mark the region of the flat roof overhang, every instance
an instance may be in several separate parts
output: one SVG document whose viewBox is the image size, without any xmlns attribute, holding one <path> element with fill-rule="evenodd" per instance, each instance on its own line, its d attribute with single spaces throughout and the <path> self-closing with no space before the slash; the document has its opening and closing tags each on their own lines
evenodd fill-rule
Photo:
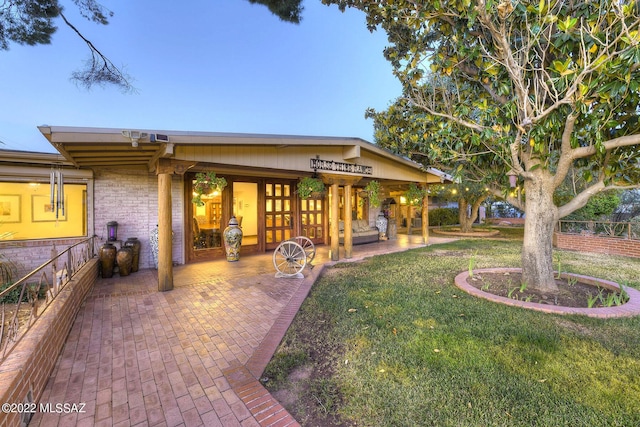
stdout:
<svg viewBox="0 0 640 427">
<path fill-rule="evenodd" d="M 159 158 L 169 158 L 180 160 L 199 160 L 197 153 L 207 147 L 249 147 L 278 149 L 311 147 L 336 148 L 340 147 L 341 160 L 357 162 L 364 153 L 392 162 L 416 173 L 424 174 L 423 182 L 444 182 L 450 180 L 451 176 L 432 168 L 424 169 L 421 165 L 408 159 L 394 154 L 360 138 L 282 135 L 226 133 L 214 132 L 179 131 L 143 129 L 129 129 L 53 126 L 44 125 L 37 128 L 68 162 L 79 168 L 138 168 L 154 171 Z M 140 136 L 135 141 L 130 135 Z M 177 151 L 182 154 L 176 156 Z"/>
</svg>

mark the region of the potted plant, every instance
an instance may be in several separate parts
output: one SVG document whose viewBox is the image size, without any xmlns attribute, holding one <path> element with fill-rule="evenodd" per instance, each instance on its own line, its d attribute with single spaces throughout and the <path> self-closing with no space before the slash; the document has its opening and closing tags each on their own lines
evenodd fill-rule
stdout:
<svg viewBox="0 0 640 427">
<path fill-rule="evenodd" d="M 299 196 L 303 199 L 307 199 L 314 194 L 318 194 L 322 193 L 325 189 L 325 185 L 320 179 L 312 177 L 304 177 L 297 183 L 297 188 Z"/>
<path fill-rule="evenodd" d="M 408 190 L 404 194 L 409 204 L 418 207 L 422 207 L 423 199 L 426 194 L 427 194 L 426 190 L 419 187 L 414 183 L 411 183 Z"/>
<path fill-rule="evenodd" d="M 369 199 L 369 205 L 372 207 L 379 207 L 381 203 L 380 197 L 381 195 L 380 183 L 376 180 L 372 180 L 365 186 L 364 191 L 364 196 Z M 364 199 L 360 199 L 361 206 L 364 204 Z"/>
<path fill-rule="evenodd" d="M 195 182 L 193 188 L 195 194 L 192 200 L 197 206 L 203 206 L 204 202 L 201 199 L 203 195 L 209 194 L 214 191 L 222 192 L 228 183 L 224 177 L 216 177 L 215 172 L 208 172 L 206 173 L 197 173 L 195 176 Z"/>
</svg>

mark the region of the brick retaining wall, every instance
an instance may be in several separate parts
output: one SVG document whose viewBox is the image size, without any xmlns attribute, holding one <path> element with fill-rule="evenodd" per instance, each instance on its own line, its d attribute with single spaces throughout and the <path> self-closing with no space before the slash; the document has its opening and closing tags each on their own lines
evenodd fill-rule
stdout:
<svg viewBox="0 0 640 427">
<path fill-rule="evenodd" d="M 580 234 L 554 233 L 554 245 L 559 249 L 566 249 L 578 251 L 599 253 L 615 255 L 620 255 L 640 258 L 640 240 L 609 237 L 588 234 L 584 235 Z"/>
<path fill-rule="evenodd" d="M 77 314 L 87 295 L 93 286 L 98 275 L 98 259 L 94 258 L 78 271 L 74 277 L 65 287 L 28 332 L 23 337 L 7 358 L 0 366 L 0 403 L 23 403 L 27 401 L 30 393 L 31 402 L 38 402 L 67 338 Z M 0 412 L 0 427 L 21 425 L 21 415 L 17 413 L 4 414 Z"/>
</svg>

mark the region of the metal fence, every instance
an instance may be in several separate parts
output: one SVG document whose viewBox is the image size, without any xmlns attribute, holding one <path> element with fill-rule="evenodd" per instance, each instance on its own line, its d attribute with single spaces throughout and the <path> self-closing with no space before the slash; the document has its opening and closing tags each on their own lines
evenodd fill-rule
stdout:
<svg viewBox="0 0 640 427">
<path fill-rule="evenodd" d="M 58 254 L 52 253 L 52 258 L 0 292 L 0 300 L 2 304 L 0 316 L 0 362 L 4 360 L 15 346 L 74 276 L 88 261 L 96 256 L 95 235 L 71 246 Z"/>
<path fill-rule="evenodd" d="M 605 237 L 616 237 L 630 239 L 640 239 L 640 222 L 621 222 L 599 221 L 562 221 L 558 221 L 557 232 L 566 233 L 588 235 L 597 235 Z"/>
</svg>

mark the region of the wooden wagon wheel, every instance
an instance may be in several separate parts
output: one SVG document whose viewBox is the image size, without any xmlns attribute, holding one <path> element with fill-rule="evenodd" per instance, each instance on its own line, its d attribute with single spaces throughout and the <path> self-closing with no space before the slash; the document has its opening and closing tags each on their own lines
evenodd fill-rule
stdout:
<svg viewBox="0 0 640 427">
<path fill-rule="evenodd" d="M 307 260 L 307 264 L 311 264 L 316 254 L 315 246 L 311 240 L 307 237 L 303 236 L 298 236 L 288 240 L 294 241 L 299 244 L 303 249 L 306 255 Z"/>
<path fill-rule="evenodd" d="M 307 262 L 307 257 L 305 251 L 301 245 L 291 240 L 287 240 L 280 243 L 273 253 L 273 264 L 277 271 L 276 277 L 303 277 L 301 273 Z"/>
</svg>

